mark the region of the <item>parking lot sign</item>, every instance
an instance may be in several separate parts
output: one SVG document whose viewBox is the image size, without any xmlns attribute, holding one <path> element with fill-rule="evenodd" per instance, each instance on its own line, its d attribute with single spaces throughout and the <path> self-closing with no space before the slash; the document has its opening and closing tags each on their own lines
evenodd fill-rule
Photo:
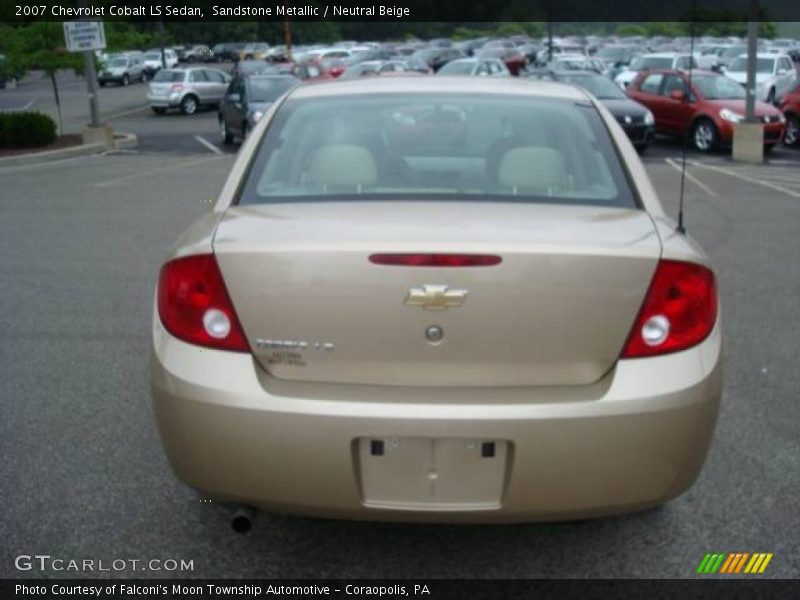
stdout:
<svg viewBox="0 0 800 600">
<path fill-rule="evenodd" d="M 99 21 L 75 21 L 75 22 L 63 22 L 66 45 L 69 52 L 78 52 L 98 50 L 105 48 L 106 45 L 103 22 Z"/>
</svg>

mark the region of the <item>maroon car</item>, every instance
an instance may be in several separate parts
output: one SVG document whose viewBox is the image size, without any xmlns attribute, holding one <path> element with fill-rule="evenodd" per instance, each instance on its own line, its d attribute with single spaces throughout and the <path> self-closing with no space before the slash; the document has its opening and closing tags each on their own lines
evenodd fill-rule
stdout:
<svg viewBox="0 0 800 600">
<path fill-rule="evenodd" d="M 496 46 L 492 46 L 481 50 L 475 55 L 479 58 L 496 58 L 502 60 L 506 65 L 508 69 L 513 76 L 519 76 L 520 72 L 526 68 L 528 61 L 524 54 L 514 48 L 509 48 Z"/>
<path fill-rule="evenodd" d="M 786 119 L 786 131 L 784 139 L 784 143 L 788 146 L 796 146 L 800 145 L 800 78 L 795 83 L 790 91 L 783 96 L 780 107 Z"/>
<path fill-rule="evenodd" d="M 692 71 L 690 80 L 689 71 L 659 70 L 642 71 L 626 90 L 628 96 L 649 108 L 655 116 L 656 132 L 684 137 L 688 135 L 693 148 L 703 152 L 709 152 L 721 146 L 729 146 L 733 140 L 733 125 L 743 120 L 745 113 L 745 91 L 737 82 L 723 75 L 708 71 Z M 764 125 L 764 139 L 765 151 L 770 151 L 782 138 L 785 127 L 785 119 L 778 108 L 757 100 L 755 110 L 756 116 Z"/>
</svg>

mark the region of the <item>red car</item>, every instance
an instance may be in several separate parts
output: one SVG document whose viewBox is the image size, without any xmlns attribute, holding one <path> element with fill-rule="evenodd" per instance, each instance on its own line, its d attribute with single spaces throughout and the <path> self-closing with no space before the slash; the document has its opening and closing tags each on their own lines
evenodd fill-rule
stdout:
<svg viewBox="0 0 800 600">
<path fill-rule="evenodd" d="M 798 79 L 792 89 L 783 96 L 780 107 L 786 119 L 786 131 L 784 139 L 784 143 L 788 146 L 796 146 L 800 145 L 800 79 Z"/>
<path fill-rule="evenodd" d="M 513 76 L 519 76 L 522 71 L 527 67 L 527 58 L 521 53 L 517 49 L 494 46 L 480 50 L 476 55 L 479 58 L 496 58 L 502 60 L 506 65 L 508 69 Z"/>
<path fill-rule="evenodd" d="M 694 148 L 703 152 L 709 152 L 721 146 L 729 146 L 733 140 L 733 125 L 743 120 L 745 113 L 745 92 L 743 87 L 728 77 L 709 71 L 692 71 L 690 82 L 688 71 L 660 70 L 642 71 L 625 91 L 629 96 L 649 108 L 655 117 L 656 132 L 680 136 L 689 135 L 689 139 Z M 755 109 L 756 115 L 764 125 L 764 139 L 765 151 L 770 151 L 783 137 L 785 126 L 785 119 L 780 111 L 773 106 L 757 100 Z"/>
</svg>

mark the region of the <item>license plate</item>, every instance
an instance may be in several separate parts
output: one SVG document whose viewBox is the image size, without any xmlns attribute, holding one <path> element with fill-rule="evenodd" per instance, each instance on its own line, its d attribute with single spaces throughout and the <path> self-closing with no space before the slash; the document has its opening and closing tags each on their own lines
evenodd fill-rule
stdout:
<svg viewBox="0 0 800 600">
<path fill-rule="evenodd" d="M 488 439 L 376 437 L 359 439 L 358 444 L 363 502 L 366 506 L 412 510 L 483 510 L 500 508 L 506 473 L 508 442 Z"/>
</svg>

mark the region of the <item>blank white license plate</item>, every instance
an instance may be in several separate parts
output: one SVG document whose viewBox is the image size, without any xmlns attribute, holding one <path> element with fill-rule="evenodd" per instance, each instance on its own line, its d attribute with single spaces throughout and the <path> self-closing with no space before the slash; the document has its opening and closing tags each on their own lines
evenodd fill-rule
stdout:
<svg viewBox="0 0 800 600">
<path fill-rule="evenodd" d="M 504 441 L 480 439 L 442 438 L 376 438 L 359 438 L 358 450 L 363 500 L 365 505 L 380 508 L 391 508 L 411 510 L 482 510 L 498 508 L 501 504 L 506 472 L 508 443 Z"/>
</svg>

